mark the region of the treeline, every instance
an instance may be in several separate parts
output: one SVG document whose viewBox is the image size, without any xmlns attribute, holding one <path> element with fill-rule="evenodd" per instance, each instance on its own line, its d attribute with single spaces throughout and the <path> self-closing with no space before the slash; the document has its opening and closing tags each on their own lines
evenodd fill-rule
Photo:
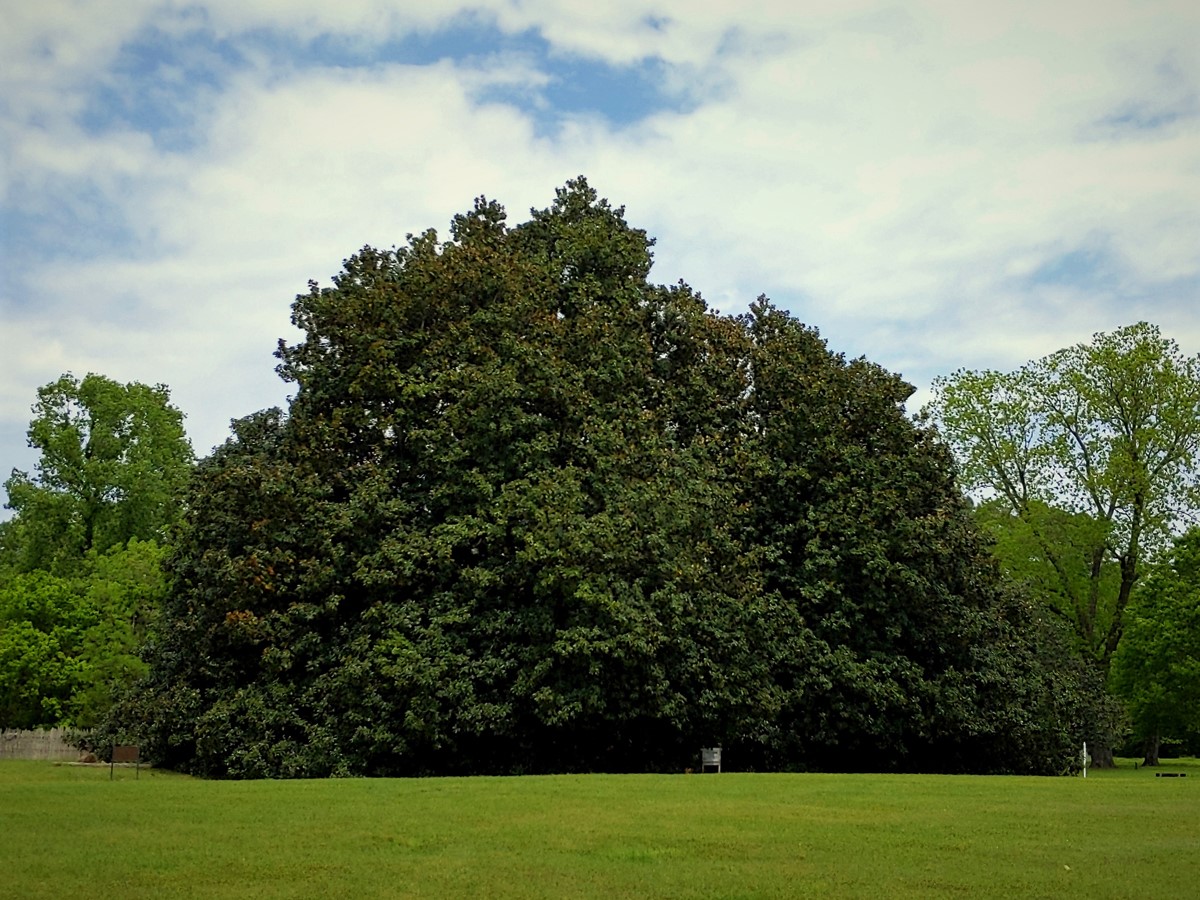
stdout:
<svg viewBox="0 0 1200 900">
<path fill-rule="evenodd" d="M 700 746 L 720 745 L 733 768 L 1063 773 L 1078 764 L 1080 739 L 1104 712 L 1105 690 L 1070 630 L 1027 585 L 1019 589 L 1002 573 L 939 433 L 904 414 L 913 388 L 877 365 L 832 353 L 817 333 L 761 298 L 741 317 L 716 315 L 690 287 L 650 284 L 651 241 L 580 179 L 560 190 L 553 204 L 514 228 L 499 205 L 482 200 L 454 221 L 446 241 L 429 231 L 388 252 L 364 247 L 332 282 L 296 298 L 293 318 L 305 339 L 279 348 L 280 374 L 297 387 L 288 411 L 268 410 L 235 422 L 231 439 L 193 469 L 164 566 L 167 583 L 142 655 L 147 669 L 96 730 L 96 742 L 136 739 L 159 764 L 216 777 L 678 770 L 694 763 Z M 1 531 L 7 559 L 25 539 L 25 509 Z"/>
</svg>

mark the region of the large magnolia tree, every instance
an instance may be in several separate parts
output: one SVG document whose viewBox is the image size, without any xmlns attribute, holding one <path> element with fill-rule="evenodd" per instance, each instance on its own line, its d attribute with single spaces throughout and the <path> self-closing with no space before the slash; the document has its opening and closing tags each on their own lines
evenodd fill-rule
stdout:
<svg viewBox="0 0 1200 900">
<path fill-rule="evenodd" d="M 1072 689 L 1019 603 L 1005 596 L 955 482 L 949 452 L 903 415 L 911 387 L 874 365 L 833 355 L 815 332 L 761 300 L 741 319 L 714 315 L 691 288 L 649 283 L 652 242 L 580 179 L 525 223 L 510 228 L 500 205 L 482 200 L 453 222 L 447 241 L 428 231 L 393 252 L 364 247 L 327 288 L 313 284 L 293 307 L 304 340 L 279 346 L 280 373 L 297 387 L 289 412 L 265 411 L 237 422 L 234 437 L 198 467 L 170 568 L 174 590 L 148 654 L 152 671 L 108 726 L 134 732 L 158 761 L 195 772 L 232 776 L 681 769 L 705 746 L 722 744 L 732 766 L 1057 771 L 1071 764 Z"/>
</svg>

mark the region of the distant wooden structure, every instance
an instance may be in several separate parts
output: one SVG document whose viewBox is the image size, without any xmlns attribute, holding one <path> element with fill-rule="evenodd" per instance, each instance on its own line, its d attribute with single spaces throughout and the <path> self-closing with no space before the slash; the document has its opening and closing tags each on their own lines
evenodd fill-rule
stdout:
<svg viewBox="0 0 1200 900">
<path fill-rule="evenodd" d="M 722 751 L 719 747 L 701 749 L 701 773 L 715 769 L 716 774 L 721 772 L 721 759 Z"/>
<path fill-rule="evenodd" d="M 77 760 L 80 753 L 79 749 L 67 742 L 65 729 L 56 728 L 41 730 L 0 730 L 0 759 L 13 759 L 55 761 Z"/>
<path fill-rule="evenodd" d="M 115 765 L 119 764 L 126 765 L 135 764 L 135 779 L 140 778 L 140 748 L 136 745 L 113 745 L 110 763 L 110 781 L 114 778 Z"/>
</svg>

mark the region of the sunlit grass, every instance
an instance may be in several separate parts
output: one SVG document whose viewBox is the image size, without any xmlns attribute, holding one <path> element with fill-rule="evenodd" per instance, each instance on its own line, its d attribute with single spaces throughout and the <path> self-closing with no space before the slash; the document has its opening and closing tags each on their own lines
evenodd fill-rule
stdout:
<svg viewBox="0 0 1200 900">
<path fill-rule="evenodd" d="M 10 762 L 0 763 L 0 858 L 5 896 L 238 897 L 1042 897 L 1193 897 L 1200 880 L 1200 769 L 1193 761 L 1169 761 L 1163 770 L 1188 769 L 1192 777 L 1164 779 L 1127 761 L 1117 771 L 1089 771 L 1088 778 L 1014 778 L 881 775 L 704 775 L 309 781 L 205 782 L 154 770 L 119 770 L 111 781 L 108 768 Z"/>
</svg>

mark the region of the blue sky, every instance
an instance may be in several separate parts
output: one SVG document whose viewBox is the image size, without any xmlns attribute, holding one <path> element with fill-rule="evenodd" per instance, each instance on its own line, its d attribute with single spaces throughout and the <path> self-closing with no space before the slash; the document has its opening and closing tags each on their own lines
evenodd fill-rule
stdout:
<svg viewBox="0 0 1200 900">
<path fill-rule="evenodd" d="M 655 281 L 687 280 L 722 311 L 737 312 L 761 292 L 823 332 L 833 349 L 881 363 L 916 384 L 918 407 L 933 377 L 961 368 L 1008 367 L 1139 319 L 1155 322 L 1190 354 L 1200 351 L 1200 6 L 1189 0 L 1046 0 L 1000 4 L 855 0 L 764 2 L 517 0 L 427 3 L 305 0 L 45 0 L 9 6 L 0 47 L 0 476 L 36 461 L 24 438 L 36 389 L 66 371 L 169 385 L 200 456 L 225 438 L 229 420 L 287 400 L 271 354 L 279 338 L 292 339 L 290 303 L 311 277 L 325 283 L 357 247 L 401 243 L 406 233 L 445 226 L 481 193 L 505 203 L 513 222 L 551 201 L 555 188 L 580 173 L 657 239 Z"/>
</svg>

